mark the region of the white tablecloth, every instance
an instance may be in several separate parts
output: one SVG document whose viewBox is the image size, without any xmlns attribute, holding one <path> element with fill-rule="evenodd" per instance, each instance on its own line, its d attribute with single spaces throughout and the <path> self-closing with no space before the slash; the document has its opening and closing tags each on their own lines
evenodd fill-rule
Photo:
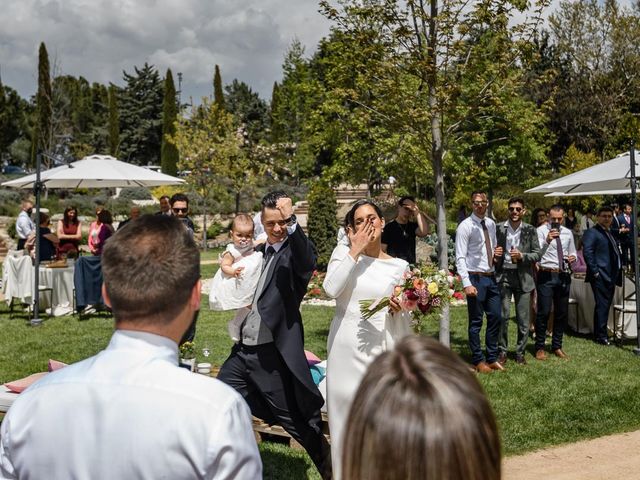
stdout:
<svg viewBox="0 0 640 480">
<path fill-rule="evenodd" d="M 44 286 L 52 288 L 52 293 L 51 306 L 49 303 L 49 293 L 41 294 L 40 298 L 41 306 L 47 308 L 52 308 L 52 315 L 57 316 L 67 315 L 73 312 L 74 275 L 74 267 L 72 265 L 64 268 L 53 268 L 41 267 L 39 283 Z"/>
<path fill-rule="evenodd" d="M 574 299 L 579 303 L 569 306 L 568 324 L 571 329 L 579 333 L 588 334 L 593 332 L 593 319 L 595 303 L 590 284 L 586 283 L 583 278 L 579 278 L 574 276 L 571 283 L 570 298 Z M 625 314 L 624 323 L 623 336 L 630 338 L 635 338 L 637 334 L 636 322 L 636 318 L 635 314 Z M 623 295 L 623 291 L 622 287 L 616 287 L 611 309 L 609 315 L 608 326 L 609 332 L 613 334 L 614 316 L 613 304 L 622 304 Z M 625 296 L 632 292 L 634 288 L 633 282 L 625 277 Z M 626 301 L 630 305 L 635 302 Z"/>
</svg>

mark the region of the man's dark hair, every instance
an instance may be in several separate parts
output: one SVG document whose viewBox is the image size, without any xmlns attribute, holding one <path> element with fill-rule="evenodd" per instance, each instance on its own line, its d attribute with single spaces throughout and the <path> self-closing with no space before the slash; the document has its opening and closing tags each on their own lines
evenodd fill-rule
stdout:
<svg viewBox="0 0 640 480">
<path fill-rule="evenodd" d="M 290 196 L 287 193 L 281 190 L 270 192 L 263 197 L 261 202 L 262 210 L 266 208 L 273 209 L 277 209 L 277 201 L 281 198 L 285 198 Z"/>
<path fill-rule="evenodd" d="M 193 288 L 200 277 L 200 253 L 194 241 L 177 217 L 157 215 L 143 215 L 129 225 L 112 236 L 105 245 L 101 261 L 105 285 L 112 307 L 116 322 L 141 320 L 145 322 L 151 319 L 162 324 L 169 324 L 188 302 Z"/>
<path fill-rule="evenodd" d="M 487 196 L 486 192 L 482 190 L 476 190 L 472 192 L 470 196 L 470 199 L 472 199 L 477 195 L 482 195 Z"/>
<path fill-rule="evenodd" d="M 409 200 L 415 203 L 415 198 L 414 196 L 406 195 L 399 198 L 401 199 L 398 200 L 398 204 L 399 206 L 403 206 L 404 201 Z"/>
<path fill-rule="evenodd" d="M 624 208 L 629 207 L 633 208 L 632 207 L 631 203 L 625 203 L 624 206 Z"/>
<path fill-rule="evenodd" d="M 183 193 L 175 193 L 170 199 L 170 203 L 173 208 L 174 203 L 180 201 L 186 202 L 188 208 L 189 204 L 189 200 L 187 196 Z"/>
<path fill-rule="evenodd" d="M 519 197 L 513 197 L 508 200 L 508 206 L 513 205 L 511 204 L 517 203 L 521 204 L 523 208 L 525 207 L 525 203 L 523 198 Z"/>
<path fill-rule="evenodd" d="M 361 199 L 356 202 L 349 211 L 346 215 L 345 220 L 345 228 L 350 226 L 355 232 L 355 214 L 358 209 L 363 206 L 368 205 L 374 208 L 378 217 L 382 219 L 384 218 L 381 209 L 373 201 L 366 199 Z"/>
<path fill-rule="evenodd" d="M 615 210 L 616 208 L 620 208 L 619 207 L 618 203 L 612 203 L 611 202 L 610 207 Z"/>
<path fill-rule="evenodd" d="M 557 211 L 561 210 L 564 211 L 565 209 L 563 205 L 559 204 L 555 204 L 551 206 L 548 211 Z"/>
<path fill-rule="evenodd" d="M 598 216 L 603 212 L 610 212 L 613 216 L 614 211 L 612 207 L 607 205 L 603 205 L 605 206 L 601 206 L 597 211 L 597 216 Z"/>
<path fill-rule="evenodd" d="M 169 196 L 167 195 L 162 195 L 159 199 L 160 202 L 163 199 L 167 199 L 171 204 L 171 200 Z"/>
</svg>

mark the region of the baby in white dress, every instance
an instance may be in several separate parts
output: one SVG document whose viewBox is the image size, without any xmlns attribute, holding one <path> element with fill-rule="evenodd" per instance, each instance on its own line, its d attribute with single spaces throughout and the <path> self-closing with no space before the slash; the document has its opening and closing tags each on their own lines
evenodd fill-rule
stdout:
<svg viewBox="0 0 640 480">
<path fill-rule="evenodd" d="M 250 308 L 261 272 L 262 262 L 262 253 L 255 251 L 253 240 L 254 226 L 252 218 L 246 214 L 238 214 L 233 221 L 230 234 L 232 241 L 221 255 L 221 266 L 213 278 L 209 299 L 210 309 L 219 311 L 237 309 L 235 317 L 228 324 L 228 331 L 231 338 L 237 344 L 240 340 L 242 323 L 250 311 Z"/>
</svg>

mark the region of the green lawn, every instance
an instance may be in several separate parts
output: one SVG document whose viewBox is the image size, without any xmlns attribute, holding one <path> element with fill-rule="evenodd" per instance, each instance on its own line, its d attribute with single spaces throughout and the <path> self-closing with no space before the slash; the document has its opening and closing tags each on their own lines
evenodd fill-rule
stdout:
<svg viewBox="0 0 640 480">
<path fill-rule="evenodd" d="M 496 412 L 502 433 L 503 447 L 506 455 L 521 453 L 547 446 L 615 433 L 640 429 L 640 358 L 633 356 L 631 342 L 622 348 L 597 346 L 588 339 L 566 335 L 564 348 L 571 358 L 567 361 L 551 358 L 545 362 L 537 362 L 528 354 L 528 366 L 518 366 L 511 360 L 507 365 L 508 372 L 479 376 Z M 25 316 L 9 319 L 4 303 L 0 309 L 0 383 L 46 369 L 46 361 L 51 358 L 66 362 L 73 362 L 94 354 L 106 346 L 112 331 L 112 319 L 93 317 L 81 322 L 75 317 L 63 317 L 46 320 L 40 328 L 29 327 Z M 278 444 L 262 443 L 261 449 L 265 466 L 265 478 L 319 478 L 306 454 Z M 207 298 L 203 298 L 203 308 L 198 325 L 196 340 L 200 361 L 205 360 L 200 350 L 207 343 L 212 349 L 213 363 L 221 364 L 232 345 L 226 334 L 226 322 L 232 314 L 211 312 L 206 307 Z M 326 357 L 326 339 L 333 309 L 328 307 L 306 306 L 302 309 L 305 325 L 306 347 L 322 357 Z M 452 348 L 467 359 L 466 308 L 452 308 Z M 515 324 L 510 332 L 515 338 Z M 436 325 L 429 334 L 436 334 Z"/>
</svg>

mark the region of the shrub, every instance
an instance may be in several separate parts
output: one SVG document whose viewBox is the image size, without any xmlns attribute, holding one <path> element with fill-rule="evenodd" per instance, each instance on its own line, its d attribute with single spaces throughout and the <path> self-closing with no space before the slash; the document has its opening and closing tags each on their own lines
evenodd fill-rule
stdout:
<svg viewBox="0 0 640 480">
<path fill-rule="evenodd" d="M 7 216 L 17 216 L 21 210 L 22 192 L 15 190 L 4 189 L 0 191 L 0 215 Z"/>
<path fill-rule="evenodd" d="M 149 189 L 142 187 L 129 187 L 127 188 L 123 188 L 120 192 L 119 198 L 125 200 L 149 200 L 153 198 Z"/>
<path fill-rule="evenodd" d="M 230 226 L 226 226 L 219 222 L 213 222 L 212 224 L 208 226 L 207 231 L 207 238 L 210 239 L 214 239 L 219 235 L 228 231 Z"/>
<path fill-rule="evenodd" d="M 309 237 L 315 245 L 318 253 L 318 269 L 325 269 L 327 265 L 336 242 L 336 238 L 338 226 L 337 217 L 337 204 L 335 192 L 326 182 L 320 181 L 312 186 L 309 192 L 308 200 L 309 204 L 309 210 L 307 226 Z"/>
</svg>

